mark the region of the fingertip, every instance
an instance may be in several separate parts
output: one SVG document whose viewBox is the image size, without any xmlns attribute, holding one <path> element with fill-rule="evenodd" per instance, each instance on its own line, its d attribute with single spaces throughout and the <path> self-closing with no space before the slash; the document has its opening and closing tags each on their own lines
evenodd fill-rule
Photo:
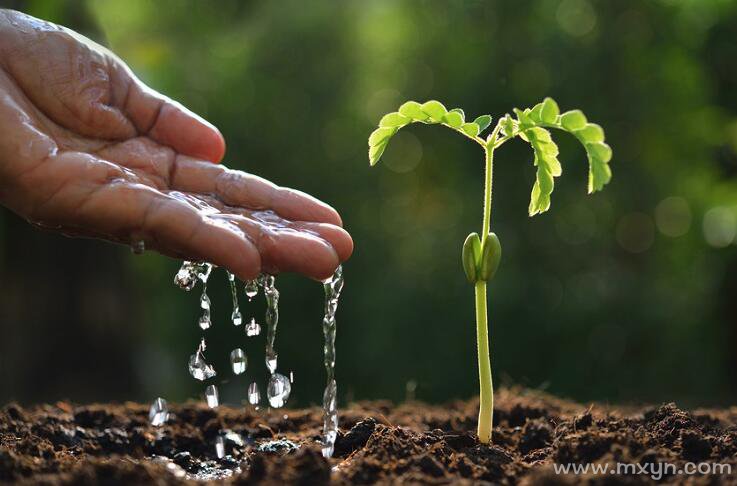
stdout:
<svg viewBox="0 0 737 486">
<path fill-rule="evenodd" d="M 149 132 L 153 138 L 173 148 L 181 154 L 216 163 L 221 161 L 225 153 L 225 140 L 219 130 L 213 125 L 201 117 L 175 102 L 170 102 L 161 107 L 161 112 L 155 124 Z"/>
<path fill-rule="evenodd" d="M 305 275 L 319 281 L 325 281 L 333 276 L 338 267 L 341 263 L 336 253 L 334 251 L 335 258 L 329 262 L 326 262 L 318 266 L 314 266 L 312 270 Z"/>
<path fill-rule="evenodd" d="M 345 229 L 341 227 L 337 227 L 335 231 L 338 231 L 341 236 L 341 240 L 338 244 L 334 245 L 335 248 L 341 263 L 349 259 L 352 254 L 354 250 L 354 242 L 351 236 Z"/>
<path fill-rule="evenodd" d="M 258 269 L 245 265 L 240 265 L 240 266 L 227 269 L 232 273 L 238 278 L 243 281 L 255 280 L 259 276 L 261 272 L 260 267 Z"/>
<path fill-rule="evenodd" d="M 226 152 L 226 142 L 221 132 L 216 127 L 205 120 L 201 119 L 202 122 L 207 126 L 203 133 L 204 140 L 201 146 L 203 150 L 202 159 L 215 163 L 221 162 Z"/>
<path fill-rule="evenodd" d="M 323 239 L 331 245 L 335 251 L 340 262 L 343 262 L 349 259 L 354 249 L 354 245 L 351 235 L 343 228 L 332 224 L 318 223 L 303 223 L 302 227 L 309 231 L 315 232 Z"/>
<path fill-rule="evenodd" d="M 259 252 L 247 236 L 238 231 L 229 231 L 231 240 L 227 246 L 219 247 L 213 244 L 213 262 L 225 268 L 242 280 L 251 280 L 257 278 L 261 271 L 262 265 L 261 256 Z"/>
<path fill-rule="evenodd" d="M 343 227 L 343 221 L 339 213 L 333 207 L 326 204 L 327 208 L 329 223 L 341 228 Z"/>
<path fill-rule="evenodd" d="M 342 227 L 343 222 L 339 214 L 333 207 L 310 195 L 304 192 L 290 188 L 280 187 L 275 200 L 275 209 L 286 218 L 295 220 L 330 224 L 335 226 Z"/>
</svg>

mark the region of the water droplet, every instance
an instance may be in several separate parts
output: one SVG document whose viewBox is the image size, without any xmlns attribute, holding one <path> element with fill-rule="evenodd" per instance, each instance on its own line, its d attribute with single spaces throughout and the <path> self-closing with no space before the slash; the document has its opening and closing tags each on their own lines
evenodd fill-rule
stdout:
<svg viewBox="0 0 737 486">
<path fill-rule="evenodd" d="M 222 459 L 225 455 L 225 443 L 224 438 L 220 435 L 219 434 L 215 440 L 215 449 L 218 459 Z"/>
<path fill-rule="evenodd" d="M 206 387 L 205 394 L 207 404 L 211 408 L 215 408 L 219 406 L 219 394 L 216 385 L 210 385 Z"/>
<path fill-rule="evenodd" d="M 277 367 L 277 361 L 278 355 L 274 352 L 273 354 L 265 356 L 265 363 L 269 373 L 273 374 L 276 371 Z"/>
<path fill-rule="evenodd" d="M 203 293 L 200 300 L 200 305 L 203 310 L 209 310 L 211 307 L 211 302 L 207 294 Z"/>
<path fill-rule="evenodd" d="M 197 263 L 195 269 L 197 276 L 204 284 L 206 284 L 213 268 L 213 265 L 208 263 Z"/>
<path fill-rule="evenodd" d="M 203 313 L 199 320 L 199 325 L 202 330 L 205 330 L 210 328 L 212 324 L 211 317 L 211 303 L 210 299 L 207 294 L 207 276 L 209 276 L 209 271 L 202 281 L 203 281 L 202 293 L 200 299 L 200 306 L 203 311 Z"/>
<path fill-rule="evenodd" d="M 162 425 L 168 421 L 169 417 L 168 405 L 165 399 L 158 397 L 153 403 L 150 408 L 149 415 L 149 420 L 152 425 L 158 427 Z"/>
<path fill-rule="evenodd" d="M 231 293 L 232 302 L 232 306 L 233 310 L 231 316 L 232 323 L 236 326 L 240 326 L 242 323 L 242 315 L 240 311 L 239 306 L 237 294 L 237 287 L 235 281 L 235 276 L 231 272 L 227 272 Z"/>
<path fill-rule="evenodd" d="M 267 388 L 267 397 L 269 402 L 272 407 L 277 408 L 284 406 L 288 399 L 291 391 L 291 386 L 287 377 L 278 373 L 274 373 L 270 379 Z"/>
<path fill-rule="evenodd" d="M 245 443 L 241 435 L 228 429 L 224 435 L 225 440 L 234 444 L 239 447 L 244 447 Z"/>
<path fill-rule="evenodd" d="M 230 360 L 232 368 L 234 374 L 239 375 L 245 372 L 247 367 L 247 358 L 244 352 L 241 348 L 236 348 L 231 352 L 230 356 Z"/>
<path fill-rule="evenodd" d="M 301 446 L 287 439 L 277 439 L 260 443 L 256 449 L 259 452 L 284 455 L 298 450 Z"/>
<path fill-rule="evenodd" d="M 258 406 L 260 399 L 260 392 L 257 384 L 258 383 L 254 382 L 249 385 L 247 395 L 248 393 L 248 400 L 250 404 L 254 406 Z"/>
<path fill-rule="evenodd" d="M 245 293 L 248 298 L 249 302 L 258 294 L 258 280 L 250 280 L 245 283 Z"/>
<path fill-rule="evenodd" d="M 246 325 L 245 330 L 246 334 L 250 337 L 257 336 L 260 334 L 261 330 L 261 326 L 256 322 L 255 318 L 251 318 L 250 322 Z"/>
<path fill-rule="evenodd" d="M 194 287 L 197 281 L 197 278 L 195 270 L 195 264 L 189 261 L 185 261 L 180 268 L 174 278 L 175 284 L 182 289 L 187 291 L 191 291 Z"/>
<path fill-rule="evenodd" d="M 290 383 L 293 383 L 294 381 L 294 376 L 293 371 L 290 371 L 289 378 Z"/>
<path fill-rule="evenodd" d="M 145 251 L 145 241 L 141 240 L 136 240 L 131 243 L 131 250 L 134 254 L 139 255 L 144 253 Z"/>
<path fill-rule="evenodd" d="M 195 354 L 191 355 L 189 361 L 189 372 L 194 378 L 200 381 L 204 381 L 217 375 L 212 366 L 206 363 L 202 352 L 202 348 L 198 348 Z"/>
</svg>

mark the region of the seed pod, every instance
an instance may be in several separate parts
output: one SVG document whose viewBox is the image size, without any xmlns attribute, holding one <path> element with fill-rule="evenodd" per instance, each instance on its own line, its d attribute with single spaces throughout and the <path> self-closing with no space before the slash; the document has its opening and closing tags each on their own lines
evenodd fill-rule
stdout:
<svg viewBox="0 0 737 486">
<path fill-rule="evenodd" d="M 474 232 L 468 235 L 463 245 L 462 258 L 463 269 L 469 282 L 475 284 L 478 279 L 478 268 L 481 256 L 481 242 L 478 234 Z"/>
<path fill-rule="evenodd" d="M 488 234 L 487 238 L 484 241 L 483 247 L 481 250 L 481 257 L 479 266 L 478 277 L 479 280 L 488 281 L 494 276 L 499 266 L 501 255 L 501 246 L 498 238 L 493 232 Z"/>
</svg>

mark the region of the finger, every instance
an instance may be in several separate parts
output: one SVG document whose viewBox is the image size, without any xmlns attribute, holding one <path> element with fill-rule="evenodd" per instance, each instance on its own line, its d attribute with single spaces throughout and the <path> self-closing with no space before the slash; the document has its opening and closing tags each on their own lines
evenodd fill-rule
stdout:
<svg viewBox="0 0 737 486">
<path fill-rule="evenodd" d="M 118 83 L 125 86 L 125 93 L 119 93 L 118 98 L 124 112 L 135 126 L 139 133 L 147 135 L 156 141 L 172 148 L 179 153 L 216 163 L 223 159 L 225 151 L 225 141 L 218 129 L 202 118 L 178 103 L 160 94 L 143 84 L 129 69 L 119 67 L 116 77 L 122 80 Z"/>
<path fill-rule="evenodd" d="M 331 224 L 342 227 L 342 221 L 336 210 L 319 200 L 303 192 L 277 186 L 271 182 L 256 176 L 222 166 L 215 166 L 187 157 L 178 157 L 175 163 L 171 185 L 178 190 L 215 195 L 228 205 L 252 209 L 273 210 L 283 218 L 294 221 L 304 221 Z"/>
<path fill-rule="evenodd" d="M 219 216 L 238 225 L 249 237 L 255 244 L 261 256 L 262 269 L 268 273 L 289 272 L 299 273 L 315 279 L 322 280 L 331 276 L 335 271 L 340 262 L 338 255 L 330 243 L 316 234 L 281 225 L 268 225 L 244 215 L 232 214 Z"/>
<path fill-rule="evenodd" d="M 38 208 L 36 218 L 50 225 L 69 228 L 108 239 L 132 243 L 142 240 L 148 248 L 156 249 L 166 254 L 182 255 L 193 260 L 207 261 L 226 268 L 243 279 L 254 279 L 261 271 L 260 256 L 255 246 L 238 226 L 211 217 L 194 206 L 144 185 L 130 182 L 123 176 L 110 180 L 105 165 L 96 163 L 92 157 L 78 160 L 87 166 L 78 173 L 89 176 L 69 180 L 56 189 L 51 198 Z M 66 156 L 66 167 L 77 162 L 71 154 Z"/>
<path fill-rule="evenodd" d="M 226 268 L 242 279 L 253 279 L 261 272 L 261 261 L 259 253 L 255 246 L 242 231 L 233 225 L 229 225 L 203 214 L 195 208 L 143 185 L 120 184 L 107 187 L 101 191 L 97 199 L 87 205 L 93 227 L 103 228 L 106 220 L 114 232 L 126 234 L 126 232 L 151 243 L 154 248 L 175 252 L 194 260 L 205 261 Z M 105 209 L 112 205 L 113 209 L 107 215 Z"/>
<path fill-rule="evenodd" d="M 353 240 L 347 231 L 340 227 L 334 225 L 322 223 L 301 223 L 294 223 L 294 227 L 302 231 L 306 231 L 317 234 L 321 238 L 329 243 L 334 249 L 341 263 L 347 260 L 352 254 L 354 247 Z"/>
</svg>

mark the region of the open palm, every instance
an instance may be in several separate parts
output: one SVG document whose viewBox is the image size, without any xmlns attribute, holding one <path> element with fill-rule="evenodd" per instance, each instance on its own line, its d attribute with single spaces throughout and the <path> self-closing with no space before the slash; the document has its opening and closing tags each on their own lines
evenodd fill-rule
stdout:
<svg viewBox="0 0 737 486">
<path fill-rule="evenodd" d="M 228 269 L 244 280 L 262 272 L 294 271 L 319 279 L 328 277 L 351 253 L 354 246 L 335 209 L 301 192 L 277 186 L 261 178 L 217 164 L 226 149 L 221 134 L 207 122 L 142 84 L 122 61 L 107 50 L 74 32 L 14 11 L 0 10 L 0 202 L 38 226 L 58 230 L 73 236 L 90 236 L 157 250 L 170 256 L 207 261 Z"/>
</svg>

